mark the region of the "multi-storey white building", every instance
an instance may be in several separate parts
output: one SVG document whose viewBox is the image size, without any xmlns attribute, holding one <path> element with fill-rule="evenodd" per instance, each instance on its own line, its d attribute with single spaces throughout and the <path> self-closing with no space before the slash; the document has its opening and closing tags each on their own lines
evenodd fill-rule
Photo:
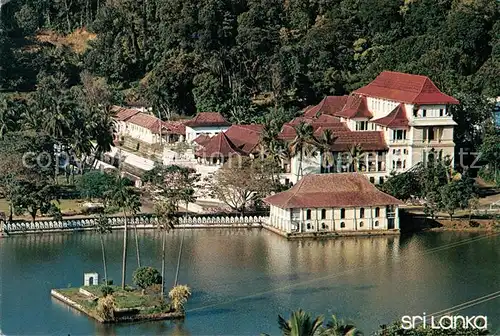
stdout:
<svg viewBox="0 0 500 336">
<path fill-rule="evenodd" d="M 311 123 L 317 136 L 326 129 L 332 129 L 335 140 L 331 147 L 334 159 L 333 165 L 325 170 L 324 161 L 319 153 L 312 155 L 304 155 L 301 163 L 298 155 L 291 159 L 289 173 L 284 177 L 291 182 L 296 183 L 300 176 L 309 173 L 358 171 L 367 175 L 372 182 L 380 183 L 392 172 L 404 172 L 420 162 L 425 162 L 430 154 L 453 158 L 454 154 L 453 128 L 456 124 L 449 111 L 449 105 L 458 104 L 456 99 L 441 92 L 429 78 L 424 76 L 385 71 L 369 84 L 355 91 L 350 96 L 328 96 L 318 105 L 306 108 L 302 121 Z M 293 139 L 295 133 L 290 128 L 294 125 L 294 120 L 282 130 L 282 139 Z M 356 156 L 353 160 L 353 151 Z"/>
</svg>

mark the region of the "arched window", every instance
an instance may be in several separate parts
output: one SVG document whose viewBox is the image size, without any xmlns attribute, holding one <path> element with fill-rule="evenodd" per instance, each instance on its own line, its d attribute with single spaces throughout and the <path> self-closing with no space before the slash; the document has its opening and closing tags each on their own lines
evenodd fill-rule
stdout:
<svg viewBox="0 0 500 336">
<path fill-rule="evenodd" d="M 375 221 L 374 226 L 377 227 L 379 226 L 379 221 Z"/>
<path fill-rule="evenodd" d="M 309 222 L 307 225 L 307 229 L 310 230 L 311 229 L 311 225 Z"/>
<path fill-rule="evenodd" d="M 323 230 L 327 228 L 324 222 L 323 224 L 322 222 L 321 226 Z"/>
<path fill-rule="evenodd" d="M 308 209 L 306 211 L 306 220 L 311 220 L 311 211 L 312 210 Z"/>
<path fill-rule="evenodd" d="M 322 209 L 321 212 L 321 219 L 326 219 L 326 209 Z"/>
<path fill-rule="evenodd" d="M 345 210 L 346 209 L 342 208 L 340 210 L 340 218 L 343 219 L 345 218 Z"/>
<path fill-rule="evenodd" d="M 340 225 L 341 228 L 345 228 L 345 223 L 343 222 L 341 222 Z"/>
<path fill-rule="evenodd" d="M 381 208 L 377 207 L 375 209 L 375 217 L 380 217 L 380 209 Z"/>
<path fill-rule="evenodd" d="M 365 209 L 364 208 L 360 208 L 360 218 L 364 218 L 365 213 Z"/>
<path fill-rule="evenodd" d="M 364 222 L 361 221 L 359 224 L 359 227 L 363 227 L 364 226 Z"/>
</svg>

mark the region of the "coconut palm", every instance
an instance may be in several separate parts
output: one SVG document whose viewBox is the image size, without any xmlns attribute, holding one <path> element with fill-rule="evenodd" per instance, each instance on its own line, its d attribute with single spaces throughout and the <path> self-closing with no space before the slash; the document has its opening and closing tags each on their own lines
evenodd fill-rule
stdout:
<svg viewBox="0 0 500 336">
<path fill-rule="evenodd" d="M 129 186 L 128 180 L 117 175 L 116 180 L 111 189 L 106 194 L 106 199 L 108 199 L 110 204 L 118 207 L 123 211 L 124 217 L 124 238 L 123 245 L 122 268 L 122 288 L 125 289 L 126 273 L 127 240 L 128 228 L 127 226 L 128 222 L 128 216 L 137 213 L 140 207 L 140 199 L 133 187 Z M 138 242 L 137 237 L 137 231 L 136 234 L 136 248 L 138 264 L 140 265 L 140 259 Z"/>
<path fill-rule="evenodd" d="M 359 170 L 359 164 L 361 161 L 364 155 L 364 153 L 360 144 L 356 144 L 354 145 L 349 147 L 348 152 L 349 157 L 350 161 L 350 171 L 358 172 Z"/>
<path fill-rule="evenodd" d="M 325 171 L 329 171 L 329 169 L 334 163 L 334 157 L 332 153 L 331 148 L 335 140 L 332 130 L 326 129 L 318 140 L 319 142 L 319 147 L 321 164 L 320 165 L 321 172 Z"/>
<path fill-rule="evenodd" d="M 278 319 L 279 326 L 284 336 L 313 336 L 317 334 L 322 326 L 323 320 L 323 316 L 318 316 L 313 320 L 310 314 L 302 310 L 299 310 L 292 313 L 290 320 L 286 320 L 281 316 L 279 316 Z"/>
<path fill-rule="evenodd" d="M 171 289 L 169 293 L 169 297 L 175 310 L 178 311 L 182 311 L 184 310 L 184 306 L 188 299 L 191 295 L 191 291 L 189 287 L 185 285 L 177 285 Z"/>
<path fill-rule="evenodd" d="M 9 132 L 17 129 L 17 125 L 13 108 L 9 102 L 9 100 L 3 96 L 0 96 L 0 138 L 3 138 L 5 134 Z"/>
<path fill-rule="evenodd" d="M 297 175 L 299 179 L 303 176 L 302 164 L 303 158 L 313 155 L 317 149 L 319 145 L 318 141 L 314 135 L 314 131 L 312 125 L 304 122 L 300 122 L 295 128 L 296 136 L 289 145 L 289 148 L 291 156 L 299 156 L 299 163 Z"/>
<path fill-rule="evenodd" d="M 338 319 L 335 315 L 332 315 L 330 321 L 326 324 L 326 328 L 321 328 L 319 335 L 322 336 L 363 336 L 362 332 L 357 329 L 354 325 L 347 323 L 343 320 Z"/>
<path fill-rule="evenodd" d="M 107 267 L 106 262 L 106 258 L 104 242 L 103 238 L 104 234 L 110 233 L 111 231 L 111 225 L 109 224 L 109 220 L 107 216 L 103 214 L 100 214 L 98 218 L 95 221 L 95 231 L 99 234 L 102 252 L 103 263 L 104 273 L 105 284 L 108 284 Z"/>
<path fill-rule="evenodd" d="M 162 232 L 162 269 L 161 267 L 162 283 L 161 296 L 164 297 L 165 281 L 165 261 L 166 239 L 167 234 L 170 230 L 175 228 L 179 221 L 177 214 L 177 208 L 174 202 L 170 199 L 168 200 L 160 201 L 155 204 L 155 211 L 157 218 L 157 226 Z"/>
</svg>

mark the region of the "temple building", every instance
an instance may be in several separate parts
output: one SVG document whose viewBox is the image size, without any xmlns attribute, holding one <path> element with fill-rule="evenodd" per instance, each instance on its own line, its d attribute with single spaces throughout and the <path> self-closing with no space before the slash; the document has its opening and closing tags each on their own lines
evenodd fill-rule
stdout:
<svg viewBox="0 0 500 336">
<path fill-rule="evenodd" d="M 353 171 L 363 173 L 374 183 L 382 183 L 391 172 L 404 172 L 417 164 L 428 160 L 429 155 L 437 155 L 454 158 L 453 128 L 456 124 L 449 110 L 449 106 L 459 103 L 456 99 L 441 92 L 427 76 L 384 71 L 374 81 L 347 96 L 327 96 L 318 105 L 307 107 L 304 111 L 304 115 L 292 121 L 284 126 L 280 135 L 282 139 L 291 141 L 295 136 L 294 126 L 301 122 L 311 123 L 317 137 L 326 129 L 331 129 L 335 139 L 331 145 L 332 163 L 325 165 L 324 157 L 317 152 L 310 155 L 295 156 L 288 162 L 284 163 L 287 173 L 284 178 L 295 184 L 301 176 L 310 173 L 333 172 L 346 172 Z"/>
<path fill-rule="evenodd" d="M 328 174 L 311 174 L 305 176 L 289 190 L 267 197 L 264 201 L 270 205 L 270 216 L 267 225 L 285 234 L 294 233 L 316 232 L 369 231 L 390 231 L 395 232 L 399 231 L 399 206 L 403 202 L 379 190 L 360 173 L 330 173 Z"/>
</svg>

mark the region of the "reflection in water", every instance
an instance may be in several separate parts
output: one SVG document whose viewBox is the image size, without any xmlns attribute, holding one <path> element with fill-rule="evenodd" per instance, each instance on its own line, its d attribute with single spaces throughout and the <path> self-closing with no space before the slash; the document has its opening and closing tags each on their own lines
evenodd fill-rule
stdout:
<svg viewBox="0 0 500 336">
<path fill-rule="evenodd" d="M 500 256 L 498 246 L 500 239 L 475 233 L 428 233 L 410 236 L 351 237 L 329 240 L 289 241 L 264 230 L 189 230 L 185 232 L 184 250 L 180 273 L 180 281 L 193 287 L 193 295 L 187 306 L 187 319 L 182 322 L 163 321 L 120 325 L 102 325 L 55 299 L 50 299 L 50 289 L 82 284 L 84 272 L 95 271 L 102 273 L 101 247 L 98 236 L 92 233 L 52 234 L 21 236 L 0 240 L 1 309 L 0 328 L 7 334 L 122 335 L 126 334 L 143 335 L 258 334 L 262 332 L 278 333 L 276 319 L 278 314 L 285 314 L 300 307 L 317 314 L 336 314 L 353 320 L 367 334 L 381 324 L 389 323 L 403 315 L 437 311 L 492 292 L 492 283 L 500 283 L 500 276 L 496 270 Z M 159 268 L 161 260 L 161 241 L 159 231 L 140 231 L 141 258 L 144 264 Z M 110 278 L 120 279 L 122 238 L 121 232 L 114 232 L 104 237 Z M 166 284 L 173 284 L 177 256 L 181 233 L 175 230 L 168 235 Z M 469 312 L 490 315 L 489 323 L 498 323 L 493 316 L 499 316 L 500 302 L 492 302 Z M 129 252 L 129 281 L 136 265 L 133 248 Z M 28 309 L 35 312 L 27 324 L 23 317 Z M 129 246 L 134 246 L 132 233 Z"/>
</svg>

